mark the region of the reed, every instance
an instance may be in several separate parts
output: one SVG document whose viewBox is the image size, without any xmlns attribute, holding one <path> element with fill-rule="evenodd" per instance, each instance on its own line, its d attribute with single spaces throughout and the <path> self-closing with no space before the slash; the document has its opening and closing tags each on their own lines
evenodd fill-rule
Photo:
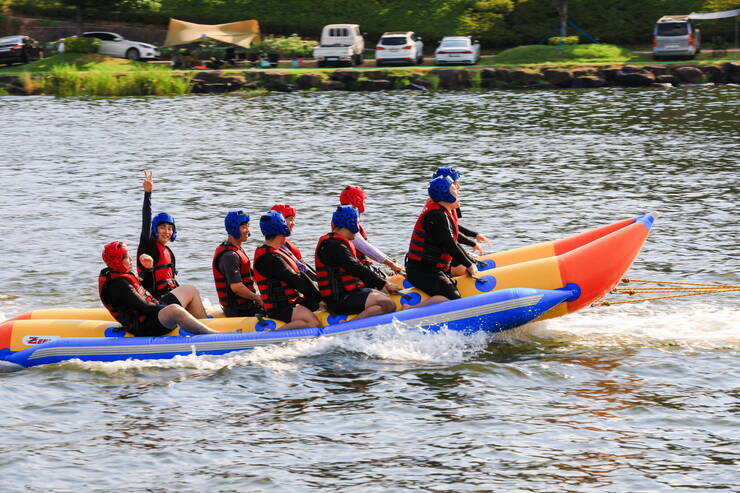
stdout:
<svg viewBox="0 0 740 493">
<path fill-rule="evenodd" d="M 189 93 L 191 88 L 191 76 L 187 74 L 174 74 L 168 70 L 144 70 L 121 73 L 116 73 L 101 71 L 81 72 L 73 65 L 58 65 L 53 67 L 50 74 L 43 79 L 41 91 L 46 94 L 50 94 L 60 97 L 81 96 L 104 97 L 157 95 L 181 95 Z"/>
</svg>

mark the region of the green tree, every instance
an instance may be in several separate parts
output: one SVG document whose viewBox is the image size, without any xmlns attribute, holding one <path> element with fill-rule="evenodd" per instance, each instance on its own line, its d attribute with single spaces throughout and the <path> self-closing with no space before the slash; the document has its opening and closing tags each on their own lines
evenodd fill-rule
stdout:
<svg viewBox="0 0 740 493">
<path fill-rule="evenodd" d="M 60 4 L 74 7 L 75 11 L 75 16 L 78 27 L 78 31 L 82 32 L 84 28 L 84 21 L 86 13 L 89 9 L 103 10 L 107 8 L 110 8 L 118 4 L 122 3 L 122 0 L 59 0 Z"/>
</svg>

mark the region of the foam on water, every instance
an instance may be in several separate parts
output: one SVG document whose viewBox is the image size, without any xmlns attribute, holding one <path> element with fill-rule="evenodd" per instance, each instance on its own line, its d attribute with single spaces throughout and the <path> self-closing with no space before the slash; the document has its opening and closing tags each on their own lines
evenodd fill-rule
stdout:
<svg viewBox="0 0 740 493">
<path fill-rule="evenodd" d="M 650 303 L 593 308 L 564 317 L 531 324 L 523 328 L 526 332 L 518 330 L 498 335 L 499 339 L 515 338 L 523 336 L 541 340 L 546 339 L 567 340 L 570 345 L 607 347 L 612 346 L 652 346 L 656 347 L 677 346 L 700 350 L 727 349 L 740 349 L 740 308 L 728 298 L 725 305 L 707 302 L 696 302 L 683 304 Z"/>
</svg>

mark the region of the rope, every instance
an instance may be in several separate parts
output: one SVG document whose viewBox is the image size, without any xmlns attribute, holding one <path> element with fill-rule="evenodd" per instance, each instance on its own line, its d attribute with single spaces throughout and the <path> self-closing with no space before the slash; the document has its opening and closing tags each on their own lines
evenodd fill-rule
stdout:
<svg viewBox="0 0 740 493">
<path fill-rule="evenodd" d="M 622 279 L 623 284 L 636 283 L 648 283 L 674 285 L 679 287 L 666 286 L 625 288 L 616 288 L 612 290 L 611 294 L 627 294 L 629 295 L 642 294 L 686 293 L 684 294 L 672 294 L 669 296 L 664 296 L 623 301 L 602 301 L 594 304 L 593 306 L 608 306 L 620 304 L 635 303 L 646 301 L 686 297 L 719 293 L 736 292 L 740 291 L 740 286 L 734 285 L 711 284 L 661 281 L 631 279 L 626 278 Z"/>
</svg>

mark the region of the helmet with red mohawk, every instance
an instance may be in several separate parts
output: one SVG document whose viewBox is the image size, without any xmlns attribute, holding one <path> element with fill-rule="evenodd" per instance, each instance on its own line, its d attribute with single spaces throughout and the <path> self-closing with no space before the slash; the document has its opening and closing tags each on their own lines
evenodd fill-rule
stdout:
<svg viewBox="0 0 740 493">
<path fill-rule="evenodd" d="M 296 216 L 296 210 L 291 205 L 287 204 L 276 204 L 270 209 L 281 212 L 284 218 L 287 218 L 291 216 Z"/>
<path fill-rule="evenodd" d="M 124 267 L 123 262 L 129 255 L 128 246 L 124 243 L 120 241 L 115 241 L 105 245 L 102 255 L 102 258 L 106 265 L 112 270 L 118 272 L 125 272 L 128 270 Z"/>
</svg>

